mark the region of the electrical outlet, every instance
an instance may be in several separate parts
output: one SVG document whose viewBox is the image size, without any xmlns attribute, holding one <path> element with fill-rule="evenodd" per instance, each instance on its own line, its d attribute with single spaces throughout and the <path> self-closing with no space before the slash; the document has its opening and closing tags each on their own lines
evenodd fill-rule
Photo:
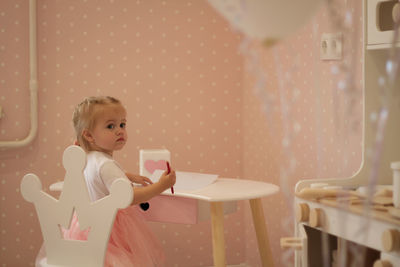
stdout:
<svg viewBox="0 0 400 267">
<path fill-rule="evenodd" d="M 321 60 L 341 60 L 342 56 L 342 33 L 323 33 L 321 37 L 320 48 L 320 54 Z"/>
</svg>

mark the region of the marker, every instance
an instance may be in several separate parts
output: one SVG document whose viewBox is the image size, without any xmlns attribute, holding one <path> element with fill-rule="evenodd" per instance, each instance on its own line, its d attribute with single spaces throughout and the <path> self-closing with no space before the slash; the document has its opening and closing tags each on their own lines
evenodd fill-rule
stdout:
<svg viewBox="0 0 400 267">
<path fill-rule="evenodd" d="M 166 162 L 167 164 L 167 174 L 169 174 L 171 170 L 170 171 L 170 166 L 168 161 Z M 171 189 L 171 193 L 174 194 L 174 189 L 172 185 Z"/>
</svg>

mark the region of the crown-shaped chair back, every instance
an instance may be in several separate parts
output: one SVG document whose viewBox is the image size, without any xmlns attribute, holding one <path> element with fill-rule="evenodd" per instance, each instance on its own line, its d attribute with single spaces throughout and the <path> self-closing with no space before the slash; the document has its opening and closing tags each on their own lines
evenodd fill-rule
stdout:
<svg viewBox="0 0 400 267">
<path fill-rule="evenodd" d="M 89 267 L 92 266 L 103 266 L 106 251 L 109 238 L 115 217 L 118 209 L 129 206 L 133 198 L 133 192 L 130 183 L 124 179 L 118 179 L 112 183 L 109 195 L 95 202 L 91 202 L 83 173 L 86 163 L 86 154 L 84 150 L 78 146 L 70 146 L 64 151 L 63 158 L 63 165 L 66 171 L 63 189 L 59 199 L 53 197 L 42 190 L 42 185 L 39 178 L 34 174 L 28 174 L 23 177 L 21 184 L 21 192 L 23 197 L 28 201 L 34 204 L 40 224 L 47 256 L 47 264 L 53 265 L 72 266 L 76 267 L 81 266 Z M 74 211 L 76 212 L 79 224 L 81 230 L 90 229 L 87 241 L 69 240 L 63 238 L 61 227 L 69 229 Z"/>
</svg>

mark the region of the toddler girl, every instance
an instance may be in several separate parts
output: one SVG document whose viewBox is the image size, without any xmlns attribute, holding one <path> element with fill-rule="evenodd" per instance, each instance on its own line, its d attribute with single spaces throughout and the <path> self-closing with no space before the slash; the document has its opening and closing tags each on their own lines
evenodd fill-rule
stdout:
<svg viewBox="0 0 400 267">
<path fill-rule="evenodd" d="M 118 178 L 125 178 L 135 183 L 142 184 L 142 187 L 133 187 L 133 202 L 130 207 L 118 211 L 110 237 L 105 259 L 105 266 L 121 267 L 126 266 L 162 266 L 164 262 L 164 255 L 161 245 L 148 227 L 144 218 L 137 205 L 148 200 L 174 185 L 176 178 L 173 169 L 168 175 L 165 171 L 159 181 L 153 184 L 149 178 L 124 172 L 117 162 L 113 158 L 113 152 L 122 149 L 127 141 L 126 122 L 126 112 L 120 101 L 112 97 L 88 97 L 76 107 L 73 116 L 73 122 L 78 143 L 87 153 L 87 163 L 84 173 L 89 193 L 92 201 L 97 200 L 109 194 L 110 187 L 113 181 Z M 87 239 L 88 231 L 80 231 L 76 216 L 74 216 L 70 229 L 64 232 L 64 238 L 83 240 Z"/>
</svg>

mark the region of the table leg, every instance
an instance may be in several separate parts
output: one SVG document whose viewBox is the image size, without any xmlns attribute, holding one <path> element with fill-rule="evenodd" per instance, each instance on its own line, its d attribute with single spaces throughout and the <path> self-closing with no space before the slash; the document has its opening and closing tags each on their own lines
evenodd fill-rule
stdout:
<svg viewBox="0 0 400 267">
<path fill-rule="evenodd" d="M 274 262 L 273 262 L 271 250 L 269 244 L 269 240 L 266 226 L 265 219 L 263 211 L 262 202 L 260 198 L 256 198 L 258 199 L 253 199 L 249 200 L 252 212 L 254 226 L 255 228 L 258 244 L 260 256 L 261 256 L 262 266 L 267 267 L 274 267 Z"/>
<path fill-rule="evenodd" d="M 223 202 L 210 202 L 211 213 L 212 235 L 213 250 L 214 266 L 219 267 L 226 266 L 225 245 L 224 235 L 223 216 Z"/>
</svg>

